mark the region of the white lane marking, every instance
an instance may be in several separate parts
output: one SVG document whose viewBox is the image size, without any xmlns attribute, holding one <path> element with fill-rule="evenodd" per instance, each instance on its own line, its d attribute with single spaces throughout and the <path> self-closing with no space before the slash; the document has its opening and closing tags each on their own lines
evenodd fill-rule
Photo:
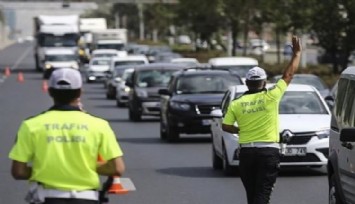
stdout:
<svg viewBox="0 0 355 204">
<path fill-rule="evenodd" d="M 30 47 L 28 47 L 22 55 L 18 59 L 10 69 L 13 70 L 17 69 L 19 64 L 21 63 L 28 54 L 33 48 L 31 45 Z"/>
</svg>

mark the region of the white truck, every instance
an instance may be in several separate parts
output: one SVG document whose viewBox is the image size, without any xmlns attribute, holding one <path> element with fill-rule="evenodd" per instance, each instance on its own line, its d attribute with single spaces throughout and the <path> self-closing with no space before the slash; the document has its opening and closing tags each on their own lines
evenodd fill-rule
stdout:
<svg viewBox="0 0 355 204">
<path fill-rule="evenodd" d="M 97 31 L 93 32 L 93 39 L 92 43 L 91 50 L 102 49 L 115 49 L 120 51 L 124 50 L 125 47 L 127 43 L 127 29 L 106 29 L 108 30 Z"/>
<path fill-rule="evenodd" d="M 80 18 L 80 26 L 79 26 L 81 34 L 83 38 L 83 40 L 86 45 L 86 46 L 90 47 L 93 39 L 93 35 L 92 33 L 96 31 L 102 31 L 107 29 L 107 22 L 105 18 Z"/>
<path fill-rule="evenodd" d="M 50 49 L 56 47 L 63 47 L 74 50 L 74 52 L 78 52 L 78 42 L 80 37 L 79 24 L 79 16 L 77 15 L 51 16 L 49 15 L 42 15 L 34 17 L 34 36 L 35 40 L 34 55 L 37 71 L 41 71 L 44 69 L 43 64 L 45 60 L 45 50 Z"/>
</svg>

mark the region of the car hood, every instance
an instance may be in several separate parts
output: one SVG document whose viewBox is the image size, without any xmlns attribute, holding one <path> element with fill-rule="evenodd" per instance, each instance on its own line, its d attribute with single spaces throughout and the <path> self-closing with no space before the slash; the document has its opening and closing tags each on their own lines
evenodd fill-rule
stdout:
<svg viewBox="0 0 355 204">
<path fill-rule="evenodd" d="M 90 67 L 90 71 L 94 71 L 99 72 L 109 71 L 109 68 L 111 68 L 107 65 L 91 65 Z"/>
<path fill-rule="evenodd" d="M 174 95 L 172 99 L 174 101 L 185 102 L 197 104 L 214 104 L 219 105 L 221 102 L 224 94 L 183 94 L 179 95 Z"/>
<path fill-rule="evenodd" d="M 328 129 L 330 128 L 330 124 L 331 116 L 326 114 L 280 114 L 280 132 L 281 132 L 286 129 L 291 131 L 292 132 L 309 132 L 316 131 L 324 129 Z"/>
</svg>

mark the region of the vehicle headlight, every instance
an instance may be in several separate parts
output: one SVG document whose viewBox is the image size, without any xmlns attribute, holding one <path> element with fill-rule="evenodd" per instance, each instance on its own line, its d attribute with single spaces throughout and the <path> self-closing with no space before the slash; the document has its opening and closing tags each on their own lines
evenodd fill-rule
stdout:
<svg viewBox="0 0 355 204">
<path fill-rule="evenodd" d="M 125 92 L 129 92 L 130 91 L 130 87 L 124 87 L 123 90 Z"/>
<path fill-rule="evenodd" d="M 328 138 L 330 133 L 330 130 L 328 129 L 322 129 L 324 130 L 317 131 L 316 134 L 319 139 L 321 139 Z"/>
<path fill-rule="evenodd" d="M 137 90 L 136 93 L 138 97 L 144 98 L 148 97 L 148 93 L 146 91 L 142 90 Z"/>
<path fill-rule="evenodd" d="M 171 101 L 170 103 L 170 107 L 177 110 L 181 110 L 185 111 L 189 110 L 191 106 L 189 104 L 185 103 Z"/>
<path fill-rule="evenodd" d="M 51 64 L 45 64 L 45 69 L 49 69 L 53 67 L 52 66 Z"/>
</svg>

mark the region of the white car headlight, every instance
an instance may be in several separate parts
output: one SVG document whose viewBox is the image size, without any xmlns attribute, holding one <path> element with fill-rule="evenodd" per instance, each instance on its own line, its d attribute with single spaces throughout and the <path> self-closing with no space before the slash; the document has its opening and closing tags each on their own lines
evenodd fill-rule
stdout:
<svg viewBox="0 0 355 204">
<path fill-rule="evenodd" d="M 123 88 L 124 93 L 125 92 L 129 92 L 130 91 L 130 87 L 127 87 L 127 86 Z"/>
<path fill-rule="evenodd" d="M 51 64 L 45 64 L 45 69 L 49 69 L 53 67 L 52 66 Z"/>
<path fill-rule="evenodd" d="M 148 97 L 148 93 L 144 90 L 137 90 L 136 93 L 138 97 L 144 98 Z"/>
<path fill-rule="evenodd" d="M 328 138 L 330 133 L 330 129 L 323 129 L 321 130 L 316 132 L 316 134 L 319 139 L 323 139 Z"/>
<path fill-rule="evenodd" d="M 170 103 L 170 107 L 177 110 L 181 110 L 185 111 L 189 110 L 191 106 L 189 104 L 185 103 L 171 101 Z"/>
</svg>

